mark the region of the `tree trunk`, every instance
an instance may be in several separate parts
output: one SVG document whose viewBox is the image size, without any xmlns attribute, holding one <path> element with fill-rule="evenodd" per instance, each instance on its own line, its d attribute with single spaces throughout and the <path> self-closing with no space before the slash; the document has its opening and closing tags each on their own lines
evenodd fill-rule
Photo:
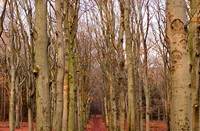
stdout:
<svg viewBox="0 0 200 131">
<path fill-rule="evenodd" d="M 25 63 L 27 66 L 27 70 L 26 74 L 27 76 L 26 87 L 26 97 L 28 112 L 28 127 L 29 131 L 33 131 L 33 109 L 34 105 L 33 101 L 33 97 L 35 94 L 35 89 L 33 77 L 34 77 L 32 72 L 33 66 L 33 37 L 31 34 L 30 39 L 30 43 L 29 40 L 28 35 L 24 28 L 23 22 L 19 11 L 18 5 L 16 0 L 15 0 L 15 4 L 16 8 L 17 16 L 18 17 L 21 28 L 23 41 L 24 41 L 24 49 Z M 32 17 L 30 14 L 27 18 L 28 19 L 29 29 L 30 33 L 32 30 L 33 23 L 30 21 L 32 21 Z M 26 0 L 25 0 L 25 4 L 28 5 L 28 1 Z M 31 9 L 31 11 L 29 13 L 33 11 Z M 21 116 L 23 115 L 21 112 Z M 22 100 L 22 95 L 21 98 Z M 22 112 L 22 109 L 21 110 Z"/>
<path fill-rule="evenodd" d="M 34 87 L 35 88 L 33 80 L 33 75 L 31 71 L 32 68 L 30 67 L 33 67 L 33 59 L 31 55 L 29 54 L 32 54 L 30 50 L 28 51 L 27 52 L 27 65 L 30 65 L 28 66 L 28 70 L 27 74 L 28 76 L 26 84 L 26 98 L 27 102 L 28 114 L 28 127 L 29 131 L 33 131 L 34 130 L 33 121 L 33 109 L 34 105 L 33 101 L 33 97 L 35 93 Z M 32 41 L 31 43 L 33 44 Z"/>
<path fill-rule="evenodd" d="M 163 58 L 164 68 L 164 81 L 165 87 L 164 85 L 165 91 L 165 96 L 163 100 L 164 100 L 164 104 L 165 112 L 164 111 L 165 115 L 164 113 L 166 123 L 167 125 L 168 130 L 170 126 L 169 121 L 169 87 L 168 72 L 167 74 L 168 70 L 167 65 L 166 59 L 167 61 L 167 54 L 164 54 L 162 58 Z"/>
<path fill-rule="evenodd" d="M 158 110 L 157 117 L 158 115 L 157 120 L 160 121 L 160 107 L 158 107 Z"/>
<path fill-rule="evenodd" d="M 0 87 L 1 97 L 0 95 L 1 102 L 0 100 L 1 104 L 0 109 L 1 110 L 0 115 L 0 121 L 2 121 L 3 113 L 3 99 L 4 101 L 3 94 L 3 83 L 2 81 L 2 86 Z M 2 77 L 2 76 L 1 75 L 1 77 Z"/>
<path fill-rule="evenodd" d="M 68 121 L 68 91 L 69 93 L 68 84 L 68 74 L 69 73 L 65 73 L 64 82 L 63 97 L 63 111 L 62 126 L 62 131 L 66 131 L 68 128 L 68 123 L 67 125 Z M 68 63 L 67 65 L 68 62 L 66 60 L 65 67 L 67 67 Z M 65 69 L 66 71 L 66 72 L 69 70 Z"/>
<path fill-rule="evenodd" d="M 123 85 L 124 78 L 119 78 L 119 89 L 120 87 L 119 91 L 120 89 L 119 94 L 119 100 L 118 98 L 119 102 L 118 107 L 119 105 L 118 109 L 119 107 L 119 122 L 117 122 L 117 126 L 119 126 L 119 128 L 117 128 L 121 131 L 124 131 L 125 129 L 125 103 L 124 88 L 124 83 Z M 120 74 L 122 74 L 119 76 L 124 77 L 122 75 L 124 74 L 123 70 Z"/>
<path fill-rule="evenodd" d="M 105 117 L 105 121 L 107 127 L 108 125 L 108 114 L 107 103 L 107 99 L 105 95 L 103 101 L 104 99 L 104 107 Z"/>
<path fill-rule="evenodd" d="M 140 111 L 140 130 L 143 131 L 144 129 L 144 127 L 143 124 L 144 126 L 143 122 L 144 124 L 143 119 L 143 107 L 142 102 L 143 104 L 142 97 L 142 93 L 143 95 L 142 91 L 142 87 L 140 87 L 139 90 L 139 98 L 140 104 L 139 102 L 140 105 L 140 109 L 139 107 Z M 142 81 L 140 78 L 139 85 L 142 85 Z"/>
<path fill-rule="evenodd" d="M 14 131 L 15 123 L 15 73 L 14 73 L 15 71 L 14 67 L 11 67 L 10 73 L 11 71 L 11 76 L 10 91 L 10 102 L 9 106 L 10 104 L 9 109 L 9 125 L 10 131 Z"/>
<path fill-rule="evenodd" d="M 133 68 L 133 59 L 132 44 L 130 28 L 130 22 L 129 18 L 130 10 L 130 0 L 126 0 L 125 2 L 124 19 L 125 32 L 126 42 L 126 49 L 127 59 L 126 57 L 127 64 L 128 86 L 128 130 L 130 131 L 134 131 L 135 129 L 135 114 L 134 97 L 134 85 Z"/>
<path fill-rule="evenodd" d="M 62 127 L 62 123 L 63 109 L 63 91 L 64 73 L 65 68 L 64 61 L 65 61 L 64 56 L 64 44 L 63 40 L 62 25 L 61 7 L 61 2 L 60 0 L 56 0 L 56 9 L 55 7 L 56 13 L 56 18 L 57 24 L 56 22 L 57 35 L 56 33 L 57 38 L 56 40 L 58 47 L 58 68 L 56 80 L 56 106 L 54 128 L 55 131 L 61 131 Z"/>
<path fill-rule="evenodd" d="M 5 91 L 6 85 L 6 81 L 4 85 L 3 88 L 4 86 L 3 92 L 4 90 L 3 99 L 4 97 L 3 101 L 4 99 L 3 106 L 3 121 L 7 120 L 6 119 L 6 89 Z M 5 78 L 4 79 L 5 81 Z M 7 79 L 7 78 L 6 77 L 6 79 Z"/>
<path fill-rule="evenodd" d="M 31 104 L 30 106 L 32 107 L 28 107 L 28 127 L 29 131 L 33 131 L 33 127 L 34 129 L 33 124 L 33 109 Z"/>
<path fill-rule="evenodd" d="M 119 105 L 118 103 L 119 109 L 119 119 L 117 123 L 117 126 L 119 126 L 118 130 L 123 131 L 125 130 L 125 87 L 124 83 L 125 79 L 125 61 L 123 47 L 124 38 L 123 40 L 124 30 L 124 9 L 123 4 L 124 6 L 124 2 L 123 0 L 119 0 L 120 10 L 121 11 L 120 18 L 120 26 L 118 44 L 118 48 L 117 52 L 118 51 L 119 58 L 118 69 L 119 67 L 118 82 L 119 94 L 118 101 Z"/>
<path fill-rule="evenodd" d="M 140 110 L 135 112 L 137 113 L 136 120 L 137 124 L 138 124 L 140 125 L 136 125 L 136 130 L 141 131 L 143 131 L 143 105 L 142 106 L 143 101 L 142 100 L 143 93 L 142 89 L 143 91 L 142 84 L 143 86 L 142 71 L 142 65 L 140 55 L 140 43 L 138 43 L 135 45 L 136 51 L 135 55 L 136 54 L 137 55 L 136 60 L 135 66 L 136 70 L 136 74 L 135 78 L 137 83 L 138 84 L 134 87 L 137 88 L 137 91 L 135 95 L 137 97 L 135 97 L 137 101 L 137 109 Z"/>
<path fill-rule="evenodd" d="M 148 23 L 150 23 L 149 8 L 149 0 L 148 0 L 146 4 L 145 2 L 146 10 L 147 19 L 146 22 L 146 29 L 144 33 L 143 23 L 143 19 L 141 22 L 140 27 L 140 29 L 142 40 L 144 51 L 144 58 L 143 62 L 144 66 L 144 74 L 143 78 L 144 90 L 145 100 L 146 108 L 145 112 L 146 122 L 146 131 L 150 131 L 150 91 L 148 83 L 148 55 L 147 44 L 147 40 L 148 32 L 150 24 Z M 140 13 L 140 18 L 142 19 L 142 16 L 143 18 L 141 11 Z"/>
<path fill-rule="evenodd" d="M 9 88 L 10 94 L 8 95 L 10 95 L 9 100 L 10 104 L 9 102 L 9 125 L 10 131 L 14 131 L 15 125 L 15 79 L 16 73 L 14 72 L 16 72 L 14 60 L 15 56 L 14 58 L 15 53 L 14 46 L 14 31 L 13 27 L 14 21 L 13 1 L 11 1 L 10 4 L 11 19 L 10 24 L 10 37 L 9 35 L 10 39 L 9 56 L 10 62 L 9 60 L 10 64 L 10 90 Z"/>
<path fill-rule="evenodd" d="M 146 73 L 144 75 L 144 90 L 145 96 L 146 110 L 146 115 L 145 113 L 146 121 L 146 131 L 150 131 L 150 92 L 148 86 L 147 70 L 145 70 Z"/>
<path fill-rule="evenodd" d="M 190 71 L 189 62 L 190 64 L 189 53 L 188 42 L 187 35 L 188 37 L 187 31 L 187 27 L 186 22 L 187 18 L 186 13 L 186 5 L 185 0 L 167 0 L 166 5 L 167 30 L 167 41 L 169 45 L 170 53 L 170 85 L 171 83 L 170 92 L 170 130 L 175 131 L 185 130 L 189 131 L 192 130 L 192 113 L 191 115 L 192 110 L 191 105 L 191 82 Z"/>
<path fill-rule="evenodd" d="M 33 66 L 33 62 L 29 62 L 32 61 L 32 57 L 30 61 L 29 57 L 31 53 L 30 50 L 29 50 L 27 54 L 28 54 L 27 61 L 27 65 L 29 65 L 31 66 L 27 68 L 29 69 L 28 70 L 29 72 L 27 73 L 28 77 L 28 79 L 26 83 L 26 98 L 27 102 L 28 114 L 28 127 L 29 131 L 33 131 L 34 130 L 33 121 L 33 108 L 35 104 L 33 102 L 33 97 L 35 93 L 34 88 L 35 88 L 34 86 L 33 77 L 32 79 L 33 75 L 31 72 L 31 70 L 30 67 L 32 67 Z"/>
<path fill-rule="evenodd" d="M 48 47 L 47 28 L 47 1 L 45 0 L 36 0 L 35 3 L 35 21 L 34 34 L 35 54 L 35 58 L 34 73 L 36 77 L 36 129 L 39 131 L 51 131 L 51 106 L 50 101 L 51 103 L 50 96 L 49 79 L 49 75 L 48 56 Z"/>
<path fill-rule="evenodd" d="M 69 107 L 68 124 L 68 130 L 71 131 L 75 130 L 76 110 L 76 90 L 75 82 L 74 65 L 74 47 L 76 36 L 76 34 L 78 26 L 78 16 L 79 4 L 79 0 L 74 1 L 74 0 L 73 1 L 69 1 L 69 5 L 73 5 L 68 9 L 68 24 L 67 28 L 68 36 L 68 57 L 68 63 L 69 67 L 68 71 L 69 75 Z"/>
<path fill-rule="evenodd" d="M 20 128 L 20 96 L 19 91 L 20 93 L 19 84 L 19 76 L 17 76 L 15 82 L 15 90 L 16 98 L 15 96 L 16 100 L 16 104 L 15 106 L 16 108 L 16 112 L 15 110 L 16 114 L 15 123 L 15 128 Z"/>
<path fill-rule="evenodd" d="M 69 33 L 69 111 L 68 124 L 68 130 L 72 130 L 73 131 L 75 128 L 75 93 L 76 95 L 74 80 L 74 55 L 73 48 L 74 44 L 73 42 L 73 38 L 72 34 Z M 69 32 L 71 32 L 70 30 L 72 30 L 73 29 L 70 29 L 69 28 Z"/>
<path fill-rule="evenodd" d="M 4 4 L 1 16 L 0 17 L 0 38 L 3 32 L 3 28 L 4 20 L 6 12 L 6 8 L 7 6 L 8 0 L 4 0 Z"/>
<path fill-rule="evenodd" d="M 145 42 L 143 43 L 144 47 L 144 79 L 143 77 L 144 89 L 145 98 L 146 108 L 146 115 L 145 113 L 146 121 L 146 131 L 150 131 L 150 91 L 148 85 L 148 71 L 147 73 L 148 69 L 147 56 L 147 46 Z"/>
<path fill-rule="evenodd" d="M 65 46 L 64 45 L 65 53 L 65 68 L 64 81 L 63 98 L 63 110 L 62 127 L 62 131 L 64 131 L 68 130 L 68 119 L 69 103 L 68 105 L 69 101 L 69 60 L 68 62 L 69 56 L 68 58 L 69 54 L 68 45 L 69 44 L 68 37 L 68 3 L 69 5 L 68 0 L 66 0 L 65 2 L 64 0 L 64 4 L 65 10 L 64 11 L 66 18 L 65 16 L 64 23 L 64 38 L 65 42 L 64 40 Z"/>
<path fill-rule="evenodd" d="M 192 91 L 192 130 L 195 131 L 199 131 L 200 128 L 199 127 L 200 124 L 199 119 L 200 114 L 199 113 L 199 96 L 198 91 L 200 88 L 199 82 L 200 83 L 198 71 L 200 66 L 199 59 L 200 49 L 199 42 L 200 42 L 198 37 L 199 33 L 199 29 L 200 23 L 198 20 L 199 18 L 198 14 L 200 10 L 200 4 L 199 0 L 190 0 L 190 6 L 191 10 L 190 15 L 192 16 L 190 22 L 189 40 L 190 48 L 190 53 L 191 67 L 192 65 L 191 71 L 192 83 L 191 81 Z"/>
<path fill-rule="evenodd" d="M 109 72 L 109 77 L 108 75 L 109 80 L 109 84 L 110 84 L 109 88 L 110 102 L 110 106 L 111 106 L 110 108 L 111 112 L 110 112 L 112 117 L 111 118 L 110 123 L 112 120 L 112 124 L 111 129 L 113 131 L 117 131 L 117 115 L 116 102 L 115 93 L 114 80 L 114 76 L 111 74 L 115 74 L 112 72 L 113 71 Z"/>
</svg>

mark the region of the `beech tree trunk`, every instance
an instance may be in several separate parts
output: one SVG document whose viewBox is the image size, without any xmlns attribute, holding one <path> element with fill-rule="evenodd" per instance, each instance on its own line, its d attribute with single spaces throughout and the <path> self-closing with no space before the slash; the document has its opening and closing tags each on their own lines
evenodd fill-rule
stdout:
<svg viewBox="0 0 200 131">
<path fill-rule="evenodd" d="M 76 90 L 74 82 L 74 54 L 73 50 L 74 46 L 74 38 L 72 32 L 73 32 L 71 27 L 72 27 L 71 23 L 69 23 L 68 28 L 69 44 L 68 48 L 69 52 L 69 61 L 68 59 L 69 65 L 69 77 L 68 75 L 69 79 L 69 108 L 68 125 L 68 130 L 75 130 L 75 103 L 76 99 L 75 101 Z M 71 19 L 73 18 L 68 18 Z M 72 22 L 71 20 L 70 22 Z"/>
<path fill-rule="evenodd" d="M 117 118 L 117 114 L 116 103 L 115 93 L 114 80 L 114 75 L 113 77 L 114 72 L 112 71 L 108 73 L 109 84 L 109 88 L 110 102 L 109 100 L 110 104 L 109 102 L 110 106 L 110 113 L 111 117 L 110 121 L 111 125 L 111 131 L 117 131 L 117 120 L 116 122 Z M 112 70 L 111 68 L 110 70 Z"/>
<path fill-rule="evenodd" d="M 36 130 L 39 131 L 51 131 L 51 116 L 50 101 L 51 103 L 50 97 L 49 78 L 48 49 L 47 27 L 47 1 L 45 0 L 35 0 L 35 25 L 33 35 L 34 35 L 35 53 L 34 73 L 36 77 Z"/>
<path fill-rule="evenodd" d="M 10 21 L 10 25 L 9 29 L 10 28 L 9 32 L 10 36 L 9 35 L 10 40 L 10 44 L 8 54 L 9 52 L 9 56 L 8 56 L 10 60 L 9 62 L 10 66 L 10 86 L 9 90 L 10 92 L 9 96 L 10 94 L 9 100 L 10 104 L 9 102 L 9 125 L 10 131 L 14 131 L 15 125 L 15 84 L 16 70 L 14 61 L 15 57 L 13 56 L 15 56 L 14 43 L 14 25 L 13 27 L 14 22 L 14 18 L 13 11 L 14 13 L 13 5 L 13 1 L 11 1 L 10 4 L 10 8 L 11 16 Z"/>
<path fill-rule="evenodd" d="M 199 120 L 200 116 L 199 107 L 200 109 L 199 101 L 200 79 L 199 75 L 200 63 L 200 47 L 199 42 L 200 44 L 199 36 L 200 28 L 199 30 L 200 23 L 199 19 L 200 17 L 198 13 L 199 13 L 200 9 L 200 4 L 199 0 L 190 0 L 190 6 L 191 10 L 190 14 L 191 16 L 190 21 L 189 40 L 190 48 L 190 52 L 191 68 L 192 86 L 192 130 L 195 131 L 199 131 L 200 129 L 200 122 Z"/>
<path fill-rule="evenodd" d="M 64 23 L 64 39 L 65 47 L 64 45 L 65 53 L 65 68 L 64 81 L 63 98 L 63 110 L 62 127 L 62 131 L 64 131 L 68 130 L 68 119 L 69 103 L 68 105 L 69 98 L 68 100 L 69 92 L 69 72 L 68 68 L 69 70 L 68 53 L 69 53 L 68 50 L 68 23 L 68 0 L 65 0 L 64 3 L 64 13 L 66 17 L 65 16 Z"/>
<path fill-rule="evenodd" d="M 123 131 L 125 130 L 125 124 L 124 126 L 125 120 L 125 87 L 124 83 L 125 79 L 125 59 L 124 55 L 123 46 L 124 38 L 123 40 L 124 30 L 124 9 L 123 4 L 124 6 L 124 0 L 119 0 L 120 10 L 121 11 L 120 18 L 120 26 L 118 44 L 118 49 L 117 49 L 119 57 L 119 61 L 118 65 L 119 71 L 118 77 L 119 95 L 118 101 L 119 105 L 118 103 L 119 109 L 119 119 L 117 123 L 118 128 L 119 126 L 118 130 Z"/>
<path fill-rule="evenodd" d="M 68 61 L 69 71 L 68 69 L 69 77 L 68 75 L 69 81 L 69 106 L 68 123 L 68 129 L 69 131 L 73 131 L 75 130 L 76 118 L 76 98 L 76 89 L 75 82 L 74 65 L 74 45 L 76 37 L 76 34 L 78 26 L 78 17 L 79 3 L 80 5 L 79 0 L 70 0 L 69 3 L 69 5 L 71 5 L 68 9 L 68 24 L 67 28 L 68 36 Z"/>
<path fill-rule="evenodd" d="M 179 131 L 184 130 L 188 131 L 192 130 L 192 116 L 191 111 L 192 113 L 191 102 L 191 87 L 190 66 L 189 50 L 188 43 L 188 37 L 186 21 L 187 20 L 186 11 L 186 5 L 185 0 L 167 0 L 166 5 L 167 30 L 167 41 L 169 45 L 170 55 L 170 89 L 170 130 L 173 131 Z"/>
<path fill-rule="evenodd" d="M 20 128 L 20 91 L 19 87 L 20 89 L 19 84 L 19 76 L 16 76 L 15 85 L 15 92 L 16 96 L 15 99 L 16 99 L 15 103 L 16 101 L 15 106 L 15 111 L 16 109 L 15 113 L 16 117 L 15 118 L 15 128 Z"/>
<path fill-rule="evenodd" d="M 73 46 L 72 34 L 69 34 L 69 110 L 68 125 L 68 130 L 74 130 L 75 126 L 75 93 L 76 95 L 74 80 L 74 66 L 73 68 L 74 64 L 73 65 L 74 61 Z"/>
<path fill-rule="evenodd" d="M 126 57 L 127 65 L 127 69 L 128 85 L 128 119 L 127 117 L 128 123 L 128 130 L 130 131 L 134 131 L 135 129 L 135 114 L 134 97 L 134 85 L 133 68 L 133 62 L 132 41 L 130 29 L 130 16 L 129 18 L 130 10 L 130 0 L 126 0 L 125 2 L 124 17 L 125 34 L 126 40 L 126 49 L 127 59 Z"/>
<path fill-rule="evenodd" d="M 68 85 L 68 73 L 65 73 L 64 82 L 63 97 L 63 110 L 62 125 L 62 131 L 66 131 L 68 127 L 68 123 L 67 125 L 68 121 L 68 90 L 69 92 Z M 64 63 L 67 64 L 65 66 L 69 65 L 66 63 L 68 62 Z"/>
<path fill-rule="evenodd" d="M 64 44 L 63 40 L 62 25 L 61 7 L 61 0 L 56 0 L 56 6 L 55 11 L 56 9 L 56 22 L 57 20 L 56 26 L 57 32 L 56 36 L 57 36 L 56 40 L 58 47 L 58 68 L 56 80 L 56 106 L 55 117 L 55 121 L 54 130 L 57 131 L 61 131 L 62 127 L 62 123 L 63 109 L 63 94 L 64 72 L 65 68 L 64 61 L 65 61 L 64 56 Z"/>
</svg>

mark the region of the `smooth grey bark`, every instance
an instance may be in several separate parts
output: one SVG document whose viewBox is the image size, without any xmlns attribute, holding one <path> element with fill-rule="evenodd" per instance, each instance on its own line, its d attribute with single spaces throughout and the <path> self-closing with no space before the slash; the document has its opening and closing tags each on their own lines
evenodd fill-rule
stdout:
<svg viewBox="0 0 200 131">
<path fill-rule="evenodd" d="M 39 131 L 51 131 L 51 115 L 50 96 L 49 79 L 49 75 L 48 56 L 48 47 L 47 28 L 47 1 L 45 0 L 35 0 L 35 20 L 34 33 L 35 55 L 34 59 L 35 61 L 34 65 L 34 69 L 33 71 L 36 77 L 36 130 Z"/>
<path fill-rule="evenodd" d="M 189 54 L 188 37 L 187 26 L 186 5 L 185 0 L 167 0 L 166 4 L 166 8 L 167 28 L 166 27 L 167 35 L 167 41 L 169 45 L 170 57 L 170 130 L 173 131 L 185 130 L 190 131 L 192 130 L 192 111 L 191 104 L 192 100 L 191 93 L 191 87 L 190 62 Z"/>
<path fill-rule="evenodd" d="M 62 129 L 62 125 L 63 107 L 63 93 L 64 77 L 65 63 L 64 65 L 65 60 L 64 55 L 64 43 L 63 39 L 62 24 L 61 7 L 61 2 L 60 0 L 56 0 L 56 9 L 55 7 L 56 15 L 56 33 L 57 39 L 56 37 L 56 42 L 58 46 L 58 68 L 56 80 L 56 106 L 55 115 L 54 130 L 57 131 L 61 131 Z"/>
</svg>

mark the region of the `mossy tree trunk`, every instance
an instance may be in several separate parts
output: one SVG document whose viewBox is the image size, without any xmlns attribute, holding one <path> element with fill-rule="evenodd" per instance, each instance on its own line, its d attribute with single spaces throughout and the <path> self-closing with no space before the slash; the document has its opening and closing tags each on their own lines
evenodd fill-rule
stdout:
<svg viewBox="0 0 200 131">
<path fill-rule="evenodd" d="M 199 0 L 190 0 L 190 6 L 191 10 L 190 15 L 191 16 L 190 21 L 189 39 L 190 49 L 191 70 L 192 84 L 191 82 L 192 90 L 192 130 L 195 131 L 199 131 L 200 129 L 200 123 L 199 121 L 200 115 L 199 111 L 200 107 L 199 103 L 199 99 L 200 81 L 199 73 L 200 67 L 200 42 L 199 38 L 200 28 L 200 23 L 199 19 L 200 17 L 198 13 L 200 12 L 200 4 Z"/>
<path fill-rule="evenodd" d="M 75 120 L 76 116 L 75 114 L 76 108 L 76 88 L 75 84 L 74 63 L 74 45 L 76 37 L 76 34 L 78 26 L 78 14 L 80 1 L 78 0 L 69 0 L 69 5 L 72 5 L 68 7 L 68 23 L 67 27 L 68 37 L 68 71 L 69 77 L 68 75 L 69 81 L 69 104 L 68 121 L 68 130 L 72 131 L 75 130 L 76 118 Z"/>
</svg>

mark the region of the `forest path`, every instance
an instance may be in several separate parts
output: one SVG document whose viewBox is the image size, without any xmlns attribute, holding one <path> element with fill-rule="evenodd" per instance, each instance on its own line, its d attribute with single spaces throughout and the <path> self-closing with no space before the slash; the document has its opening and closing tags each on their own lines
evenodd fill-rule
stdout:
<svg viewBox="0 0 200 131">
<path fill-rule="evenodd" d="M 92 115 L 90 118 L 90 120 L 87 126 L 87 129 L 84 131 L 107 131 L 107 127 L 106 129 L 104 122 L 103 124 L 103 120 L 101 116 L 102 115 Z"/>
</svg>

